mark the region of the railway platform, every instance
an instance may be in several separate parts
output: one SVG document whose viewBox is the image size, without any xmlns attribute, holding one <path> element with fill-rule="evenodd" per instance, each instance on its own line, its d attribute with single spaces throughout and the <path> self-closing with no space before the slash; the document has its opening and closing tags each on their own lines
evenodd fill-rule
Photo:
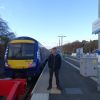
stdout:
<svg viewBox="0 0 100 100">
<path fill-rule="evenodd" d="M 49 77 L 48 66 L 46 65 L 44 70 L 43 71 L 37 82 L 37 83 L 34 88 L 31 94 L 32 94 L 31 99 L 32 100 L 100 100 L 100 93 L 98 92 L 97 91 L 97 85 L 96 81 L 93 80 L 89 78 L 85 77 L 84 77 L 81 75 L 80 74 L 79 70 L 78 70 L 67 63 L 66 62 L 64 59 L 62 65 L 60 72 L 60 84 L 62 88 L 62 91 L 58 90 L 56 87 L 55 81 L 55 77 L 53 77 L 53 88 L 50 90 L 49 91 L 47 90 Z"/>
</svg>

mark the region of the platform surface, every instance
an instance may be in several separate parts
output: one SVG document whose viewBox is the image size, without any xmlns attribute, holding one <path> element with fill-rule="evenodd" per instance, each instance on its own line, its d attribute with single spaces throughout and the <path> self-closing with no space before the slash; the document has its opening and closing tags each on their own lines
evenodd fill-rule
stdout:
<svg viewBox="0 0 100 100">
<path fill-rule="evenodd" d="M 49 91 L 47 90 L 49 77 L 48 66 L 46 66 L 39 79 L 32 92 L 32 96 L 31 100 L 100 100 L 100 93 L 98 92 L 97 91 L 97 83 L 94 81 L 92 79 L 81 76 L 79 70 L 76 69 L 71 66 L 64 61 L 62 62 L 62 66 L 60 70 L 60 74 L 59 76 L 60 80 L 60 84 L 63 90 L 61 91 L 56 88 L 55 79 L 55 77 L 53 77 L 53 88 L 50 90 Z"/>
</svg>

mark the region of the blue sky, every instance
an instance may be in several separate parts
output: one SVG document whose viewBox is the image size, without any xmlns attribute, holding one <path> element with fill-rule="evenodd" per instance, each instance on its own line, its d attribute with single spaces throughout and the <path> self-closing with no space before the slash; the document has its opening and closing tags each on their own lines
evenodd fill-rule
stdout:
<svg viewBox="0 0 100 100">
<path fill-rule="evenodd" d="M 65 35 L 64 41 L 63 44 L 77 40 L 81 41 L 84 40 L 93 40 L 98 38 L 98 36 L 92 34 L 92 24 L 98 17 L 98 0 L 0 0 L 0 17 L 1 17 L 6 20 L 8 24 L 12 31 L 16 33 L 17 36 L 29 36 L 34 38 L 41 42 L 43 45 L 49 48 L 58 45 L 58 38 L 57 36 L 61 35 Z"/>
</svg>

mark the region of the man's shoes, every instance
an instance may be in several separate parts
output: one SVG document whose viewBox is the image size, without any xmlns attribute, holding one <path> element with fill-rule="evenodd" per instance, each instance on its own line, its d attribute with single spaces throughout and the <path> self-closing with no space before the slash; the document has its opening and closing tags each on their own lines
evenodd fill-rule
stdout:
<svg viewBox="0 0 100 100">
<path fill-rule="evenodd" d="M 61 90 L 63 89 L 59 86 L 57 86 L 57 89 Z"/>
<path fill-rule="evenodd" d="M 52 87 L 49 86 L 47 89 L 48 90 L 50 90 Z"/>
</svg>

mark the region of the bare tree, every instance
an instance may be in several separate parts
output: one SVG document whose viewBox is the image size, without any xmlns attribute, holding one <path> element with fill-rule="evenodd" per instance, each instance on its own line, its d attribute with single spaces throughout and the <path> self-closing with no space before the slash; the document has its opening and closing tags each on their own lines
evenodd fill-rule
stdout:
<svg viewBox="0 0 100 100">
<path fill-rule="evenodd" d="M 70 54 L 76 52 L 76 49 L 79 48 L 83 47 L 84 53 L 90 52 L 88 53 L 90 53 L 94 51 L 98 48 L 98 40 L 92 40 L 88 41 L 84 40 L 81 42 L 79 41 L 75 41 L 71 43 L 66 43 L 68 44 L 63 45 L 63 52 L 66 53 Z"/>
<path fill-rule="evenodd" d="M 0 19 L 0 59 L 4 59 L 4 55 L 6 47 L 8 43 L 8 41 L 14 38 L 15 38 L 15 36 L 14 32 L 10 32 L 9 26 L 8 25 L 6 21 L 1 18 Z"/>
<path fill-rule="evenodd" d="M 10 32 L 10 29 L 6 21 L 1 18 L 0 19 L 0 37 L 6 37 L 10 39 L 14 38 L 15 36 L 16 35 L 12 32 Z"/>
</svg>

